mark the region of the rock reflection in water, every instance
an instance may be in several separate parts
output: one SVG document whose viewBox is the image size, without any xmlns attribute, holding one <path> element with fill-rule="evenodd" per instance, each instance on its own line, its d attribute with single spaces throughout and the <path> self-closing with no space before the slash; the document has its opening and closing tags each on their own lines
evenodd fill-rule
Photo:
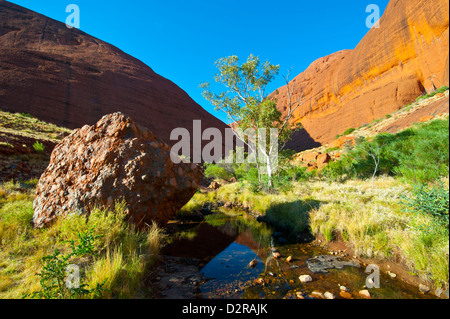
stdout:
<svg viewBox="0 0 450 319">
<path fill-rule="evenodd" d="M 254 255 L 256 253 L 246 246 L 233 242 L 223 251 L 209 262 L 201 271 L 204 275 L 209 280 L 200 287 L 202 293 L 205 298 L 214 298 L 237 297 L 241 296 L 249 281 L 256 279 L 263 269 L 263 263 L 259 257 Z M 248 264 L 256 258 L 257 263 L 255 267 L 251 268 Z"/>
<path fill-rule="evenodd" d="M 163 250 L 163 255 L 193 259 L 196 263 L 200 280 L 193 284 L 180 280 L 180 284 L 191 285 L 190 289 L 196 291 L 196 297 L 217 299 L 226 298 L 249 298 L 253 299 L 264 298 L 296 298 L 300 295 L 304 298 L 316 298 L 327 291 L 340 299 L 340 284 L 349 287 L 351 298 L 361 298 L 358 293 L 361 289 L 365 289 L 365 283 L 367 276 L 358 261 L 347 258 L 340 259 L 334 256 L 328 256 L 322 248 L 311 244 L 291 243 L 278 244 L 274 247 L 270 246 L 274 232 L 264 223 L 259 222 L 239 211 L 227 210 L 227 214 L 217 213 L 207 216 L 203 222 L 177 225 L 172 233 L 173 242 Z M 417 288 L 381 274 L 381 288 L 369 290 L 373 299 L 432 298 L 432 296 L 420 294 Z M 299 275 L 312 275 L 312 281 L 305 284 L 300 283 Z M 252 260 L 257 260 L 255 268 L 248 266 Z M 173 280 L 173 274 L 167 273 L 168 281 Z M 274 258 L 273 253 L 276 249 L 280 257 Z M 185 294 L 188 299 L 192 294 Z M 287 260 L 288 255 L 293 257 Z M 268 266 L 265 270 L 266 260 Z M 165 278 L 163 273 L 161 281 Z M 175 295 L 165 293 L 169 296 Z"/>
</svg>

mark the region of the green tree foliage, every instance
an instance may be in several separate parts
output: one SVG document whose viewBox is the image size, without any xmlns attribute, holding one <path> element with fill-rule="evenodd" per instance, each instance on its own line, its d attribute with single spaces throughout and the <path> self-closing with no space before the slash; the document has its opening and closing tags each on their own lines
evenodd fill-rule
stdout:
<svg viewBox="0 0 450 319">
<path fill-rule="evenodd" d="M 279 65 L 273 65 L 268 62 L 261 63 L 260 58 L 250 55 L 245 63 L 239 64 L 238 56 L 232 56 L 219 59 L 215 64 L 218 70 L 214 80 L 222 85 L 227 89 L 219 93 L 213 93 L 210 89 L 210 83 L 202 83 L 204 97 L 215 106 L 215 109 L 225 112 L 235 125 L 233 129 L 237 135 L 250 149 L 253 154 L 260 152 L 264 155 L 268 178 L 268 185 L 272 184 L 273 158 L 274 152 L 278 151 L 278 144 L 274 147 L 269 141 L 270 129 L 278 129 L 278 140 L 282 147 L 289 138 L 295 128 L 289 122 L 293 112 L 300 104 L 300 99 L 293 103 L 291 99 L 292 94 L 288 85 L 288 93 L 289 103 L 287 113 L 284 117 L 277 107 L 277 101 L 268 99 L 266 90 L 267 86 L 279 72 Z M 260 137 L 266 139 L 264 144 L 258 136 L 250 137 L 243 133 L 248 129 L 259 129 L 262 128 L 268 129 L 266 136 Z M 256 163 L 259 169 L 261 164 L 257 158 Z"/>
</svg>

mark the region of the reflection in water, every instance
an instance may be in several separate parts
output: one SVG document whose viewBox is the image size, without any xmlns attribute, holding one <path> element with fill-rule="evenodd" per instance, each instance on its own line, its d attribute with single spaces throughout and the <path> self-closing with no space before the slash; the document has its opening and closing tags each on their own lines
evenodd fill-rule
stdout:
<svg viewBox="0 0 450 319">
<path fill-rule="evenodd" d="M 245 284 L 257 278 L 263 269 L 263 263 L 259 257 L 254 255 L 256 253 L 246 246 L 234 242 L 223 251 L 209 262 L 201 271 L 209 280 L 201 286 L 201 291 L 204 297 L 217 297 L 217 295 L 222 295 L 230 297 L 241 294 Z M 253 268 L 248 265 L 255 258 L 258 264 Z"/>
<path fill-rule="evenodd" d="M 266 224 L 261 223 L 239 211 L 226 210 L 226 214 L 222 213 L 215 213 L 206 217 L 205 222 L 182 225 L 178 225 L 172 237 L 173 241 L 168 247 L 164 248 L 164 255 L 193 258 L 200 261 L 200 270 L 208 280 L 199 287 L 203 298 L 286 298 L 295 297 L 299 293 L 308 295 L 315 291 L 324 292 L 328 291 L 339 297 L 339 284 L 350 288 L 353 298 L 359 298 L 358 293 L 364 287 L 367 276 L 364 272 L 364 267 L 346 267 L 342 269 L 332 269 L 326 274 L 313 273 L 308 269 L 306 261 L 312 257 L 327 254 L 321 248 L 308 244 L 293 243 L 280 245 L 273 247 L 272 240 L 272 231 Z M 403 298 L 430 298 L 431 296 L 420 294 L 416 288 L 382 274 L 381 283 L 381 288 L 370 290 L 372 297 L 379 299 L 386 298 L 396 299 Z M 310 274 L 313 278 L 312 282 L 305 284 L 301 284 L 298 278 L 304 274 Z M 277 249 L 282 257 L 275 260 L 272 256 L 272 249 Z M 256 260 L 257 264 L 254 268 L 248 267 L 251 260 Z M 256 278 L 264 280 L 264 284 L 254 282 Z M 290 263 L 285 260 L 287 256 L 294 256 Z"/>
</svg>

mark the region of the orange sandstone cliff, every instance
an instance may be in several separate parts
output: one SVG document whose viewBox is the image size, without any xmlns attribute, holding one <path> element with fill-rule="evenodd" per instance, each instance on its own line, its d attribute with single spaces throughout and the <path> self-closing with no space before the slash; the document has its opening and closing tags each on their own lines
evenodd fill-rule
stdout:
<svg viewBox="0 0 450 319">
<path fill-rule="evenodd" d="M 394 111 L 411 102 L 424 92 L 431 92 L 440 87 L 449 83 L 448 67 L 449 47 L 449 0 L 391 0 L 380 20 L 380 28 L 372 28 L 354 50 L 344 50 L 319 59 L 311 64 L 306 70 L 291 81 L 289 85 L 294 88 L 293 100 L 304 93 L 304 104 L 295 112 L 294 123 L 301 122 L 306 130 L 308 138 L 304 140 L 305 132 L 294 137 L 294 144 L 300 145 L 310 143 L 312 139 L 323 144 L 328 143 L 348 128 L 361 126 Z M 280 110 L 285 110 L 287 98 L 286 85 L 272 93 L 270 97 L 278 99 Z"/>
</svg>

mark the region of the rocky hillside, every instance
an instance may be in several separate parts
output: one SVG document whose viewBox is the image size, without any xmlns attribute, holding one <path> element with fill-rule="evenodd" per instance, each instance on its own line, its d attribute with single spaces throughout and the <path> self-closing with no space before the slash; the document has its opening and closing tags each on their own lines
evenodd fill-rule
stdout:
<svg viewBox="0 0 450 319">
<path fill-rule="evenodd" d="M 157 74 L 148 66 L 113 46 L 76 29 L 69 29 L 62 23 L 6 1 L 0 0 L 0 110 L 11 112 L 28 113 L 44 121 L 72 129 L 94 124 L 104 115 L 119 111 L 126 113 L 138 123 L 150 129 L 166 142 L 170 144 L 170 133 L 174 128 L 183 127 L 191 131 L 193 119 L 201 119 L 203 127 L 215 127 L 221 130 L 226 128 L 225 124 L 207 112 L 174 83 Z"/>
<path fill-rule="evenodd" d="M 446 91 L 429 97 L 424 96 L 417 99 L 417 101 L 381 118 L 375 120 L 370 123 L 366 123 L 358 128 L 347 128 L 346 133 L 340 136 L 336 136 L 334 140 L 329 143 L 316 148 L 304 151 L 296 154 L 293 164 L 307 167 L 308 172 L 316 169 L 320 170 L 327 166 L 329 162 L 338 160 L 345 151 L 345 145 L 354 145 L 357 139 L 361 137 L 368 138 L 373 137 L 383 132 L 394 134 L 412 126 L 416 123 L 421 123 L 439 119 L 446 119 L 449 115 L 449 92 L 448 89 Z"/>
<path fill-rule="evenodd" d="M 38 120 L 30 115 L 25 113 L 12 113 L 0 111 L 0 183 L 12 180 L 17 181 L 24 181 L 32 179 L 39 178 L 49 163 L 50 155 L 55 147 L 63 138 L 71 133 L 71 130 Z"/>
<path fill-rule="evenodd" d="M 331 142 L 337 134 L 342 134 L 347 128 L 357 127 L 393 112 L 413 101 L 424 92 L 429 93 L 444 85 L 448 85 L 449 27 L 449 0 L 391 0 L 388 5 L 380 21 L 380 29 L 372 28 L 354 50 L 341 51 L 320 59 L 312 63 L 309 68 L 292 80 L 289 85 L 294 88 L 294 100 L 303 94 L 305 103 L 296 111 L 294 121 L 302 123 L 306 131 L 294 138 L 293 145 L 311 144 L 312 140 L 322 144 Z M 287 97 L 287 88 L 283 87 L 272 93 L 271 97 L 278 99 L 282 112 L 285 108 Z"/>
</svg>

